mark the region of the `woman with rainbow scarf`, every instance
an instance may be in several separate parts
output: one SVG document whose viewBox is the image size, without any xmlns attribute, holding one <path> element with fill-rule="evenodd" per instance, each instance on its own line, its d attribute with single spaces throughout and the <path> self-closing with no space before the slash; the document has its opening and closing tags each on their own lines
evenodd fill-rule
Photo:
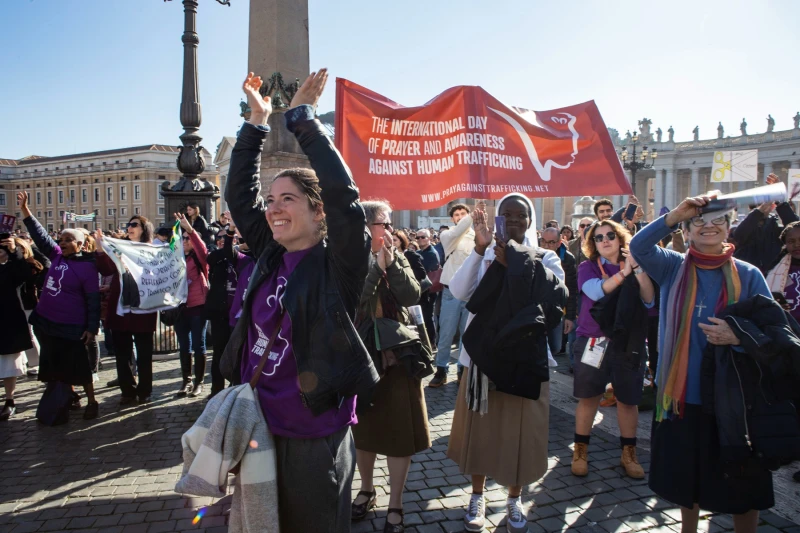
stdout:
<svg viewBox="0 0 800 533">
<path fill-rule="evenodd" d="M 733 514 L 735 533 L 756 532 L 759 510 L 769 509 L 774 503 L 771 475 L 769 471 L 760 472 L 744 481 L 727 478 L 723 473 L 716 418 L 703 411 L 701 397 L 701 368 L 704 350 L 708 344 L 738 346 L 740 341 L 725 321 L 714 317 L 730 304 L 758 295 L 771 296 L 763 275 L 756 267 L 733 257 L 734 246 L 725 242 L 730 225 L 729 213 L 705 222 L 699 212 L 714 196 L 705 195 L 686 199 L 676 208 L 642 229 L 631 241 L 630 250 L 635 259 L 661 288 L 658 373 L 656 377 L 657 402 L 653 429 L 649 486 L 659 496 L 681 506 L 683 532 L 696 531 L 700 510 Z M 685 255 L 659 247 L 657 243 L 681 225 L 690 238 L 690 247 Z"/>
</svg>

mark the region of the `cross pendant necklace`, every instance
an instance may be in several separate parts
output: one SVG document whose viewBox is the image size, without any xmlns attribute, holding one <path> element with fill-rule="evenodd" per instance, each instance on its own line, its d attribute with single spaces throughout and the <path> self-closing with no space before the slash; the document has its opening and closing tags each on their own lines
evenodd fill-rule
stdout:
<svg viewBox="0 0 800 533">
<path fill-rule="evenodd" d="M 703 309 L 708 308 L 704 304 L 705 297 L 703 299 L 700 304 L 699 304 L 695 306 L 698 310 L 698 318 L 701 318 L 702 316 Z"/>
</svg>

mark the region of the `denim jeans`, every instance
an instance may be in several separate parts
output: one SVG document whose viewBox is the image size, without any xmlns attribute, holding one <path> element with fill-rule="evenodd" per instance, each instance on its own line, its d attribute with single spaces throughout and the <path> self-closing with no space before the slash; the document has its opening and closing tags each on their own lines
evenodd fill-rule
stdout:
<svg viewBox="0 0 800 533">
<path fill-rule="evenodd" d="M 194 352 L 195 372 L 195 383 L 198 384 L 203 382 L 205 374 L 206 358 L 205 336 L 207 320 L 201 316 L 188 316 L 185 311 L 175 325 L 174 329 L 178 338 L 182 375 L 185 380 L 191 378 L 191 372 L 192 362 L 191 353 Z"/>
<path fill-rule="evenodd" d="M 435 363 L 438 368 L 448 368 L 451 358 L 451 347 L 457 330 L 460 332 L 460 338 L 463 339 L 464 332 L 466 328 L 466 324 L 469 313 L 466 308 L 466 302 L 456 299 L 452 294 L 449 288 L 445 288 L 442 293 L 441 300 L 441 310 L 439 320 L 439 329 L 438 350 Z M 462 341 L 460 339 L 455 358 L 457 360 L 461 350 Z"/>
<path fill-rule="evenodd" d="M 560 323 L 555 327 L 548 332 L 548 343 L 551 352 L 553 356 L 560 353 L 563 340 L 563 328 L 564 320 L 562 319 Z"/>
</svg>

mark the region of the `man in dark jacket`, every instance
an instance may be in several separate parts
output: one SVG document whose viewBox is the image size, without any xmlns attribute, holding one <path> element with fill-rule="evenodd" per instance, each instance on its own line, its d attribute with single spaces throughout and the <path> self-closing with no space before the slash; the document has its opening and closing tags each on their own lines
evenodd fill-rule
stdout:
<svg viewBox="0 0 800 533">
<path fill-rule="evenodd" d="M 421 229 L 416 234 L 416 240 L 419 247 L 419 253 L 422 258 L 426 272 L 432 272 L 438 270 L 441 264 L 440 258 L 432 244 L 430 231 L 426 229 Z M 437 294 L 425 290 L 420 299 L 420 305 L 422 309 L 426 329 L 432 346 L 436 346 L 436 340 L 437 338 L 434 319 L 434 308 Z"/>
<path fill-rule="evenodd" d="M 554 251 L 560 258 L 562 267 L 565 273 L 565 282 L 569 293 L 568 297 L 565 317 L 559 324 L 548 333 L 548 343 L 553 356 L 562 352 L 564 335 L 568 335 L 574 329 L 577 311 L 577 296 L 578 296 L 576 259 L 567 249 L 566 244 L 561 240 L 559 230 L 553 227 L 548 227 L 542 233 L 542 238 L 539 244 L 543 248 Z"/>
<path fill-rule="evenodd" d="M 217 249 L 209 253 L 207 261 L 209 268 L 208 278 L 210 287 L 206 299 L 204 311 L 211 324 L 213 351 L 211 370 L 212 384 L 209 400 L 225 388 L 225 380 L 220 370 L 220 361 L 225 348 L 230 338 L 231 330 L 229 322 L 229 315 L 237 287 L 238 279 L 236 269 L 231 259 L 234 235 L 234 231 L 221 230 L 216 236 L 216 245 Z"/>
<path fill-rule="evenodd" d="M 773 266 L 775 260 L 781 252 L 782 244 L 780 240 L 780 235 L 783 229 L 778 223 L 779 217 L 783 226 L 800 219 L 794 212 L 790 204 L 786 202 L 779 204 L 775 210 L 778 214 L 772 213 L 774 203 L 768 202 L 754 208 L 733 232 L 732 236 L 735 240 L 737 246 L 733 257 L 752 264 L 766 274 L 769 267 Z"/>
</svg>

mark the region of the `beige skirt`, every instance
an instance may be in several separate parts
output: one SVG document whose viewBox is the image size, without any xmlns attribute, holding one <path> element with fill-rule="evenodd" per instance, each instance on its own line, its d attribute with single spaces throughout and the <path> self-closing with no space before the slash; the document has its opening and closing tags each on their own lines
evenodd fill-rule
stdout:
<svg viewBox="0 0 800 533">
<path fill-rule="evenodd" d="M 549 428 L 549 383 L 542 383 L 540 399 L 532 400 L 495 391 L 489 391 L 488 412 L 484 415 L 468 410 L 465 399 L 466 379 L 464 379 L 459 389 L 449 441 L 447 456 L 458 464 L 462 473 L 466 475 L 484 475 L 490 477 L 503 486 L 524 486 L 538 481 L 547 471 Z"/>
</svg>

